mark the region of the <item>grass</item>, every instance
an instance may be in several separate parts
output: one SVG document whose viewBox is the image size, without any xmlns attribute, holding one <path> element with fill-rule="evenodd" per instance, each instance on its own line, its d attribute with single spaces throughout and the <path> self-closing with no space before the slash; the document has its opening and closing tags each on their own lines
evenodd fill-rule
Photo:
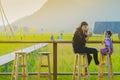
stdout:
<svg viewBox="0 0 120 80">
<path fill-rule="evenodd" d="M 73 50 L 72 49 L 72 45 L 70 44 L 58 44 L 58 64 L 57 62 L 58 68 L 58 72 L 73 72 L 74 56 Z M 52 44 L 47 45 L 49 46 L 40 49 L 33 52 L 27 56 L 28 68 L 29 72 L 37 72 L 39 56 L 38 52 L 43 51 L 48 51 L 52 53 L 53 52 L 52 49 Z M 114 73 L 115 72 L 120 72 L 120 64 L 119 66 L 120 58 L 119 54 L 120 50 L 120 44 L 114 44 L 114 52 L 112 56 L 113 66 Z M 44 34 L 40 35 L 36 35 L 35 39 L 34 36 L 28 35 L 29 36 L 25 35 L 27 36 L 22 40 L 50 40 L 50 34 Z M 7 50 L 11 49 L 11 46 L 9 49 L 8 45 L 12 45 L 13 47 L 13 48 L 18 49 L 28 46 L 32 45 L 31 44 L 25 45 L 24 46 L 19 44 L 14 44 L 18 46 L 18 48 L 15 48 L 13 44 L 3 44 L 1 45 L 6 45 L 6 47 L 0 47 L 1 51 L 6 50 L 6 52 L 10 52 Z M 95 63 L 94 65 L 94 61 L 93 59 L 90 65 L 90 72 L 98 72 L 98 67 L 96 67 Z M 58 76 L 57 79 L 60 80 L 72 80 L 72 76 Z M 87 44 L 88 47 L 94 47 L 98 49 L 98 50 L 104 46 L 100 44 Z M 71 40 L 73 35 L 71 34 L 65 34 L 63 37 L 64 40 Z M 103 36 L 99 36 L 99 38 L 97 34 L 97 36 L 93 36 L 93 37 L 89 39 L 91 40 L 103 40 Z M 50 55 L 51 67 L 51 71 L 53 71 L 53 63 L 52 58 L 53 60 L 53 54 Z M 9 76 L 5 77 L 7 76 L 2 76 L 1 75 L 0 80 L 9 80 L 10 78 L 10 76 L 8 77 Z M 9 70 L 11 73 L 12 69 L 13 62 L 10 62 L 9 65 Z M 5 72 L 4 66 L 1 66 L 0 69 L 1 72 Z M 97 76 L 91 76 L 91 80 L 97 80 Z M 36 80 L 37 78 L 35 75 L 34 77 L 30 77 L 30 80 Z M 115 40 L 119 40 L 118 39 L 115 34 L 112 38 Z M 119 80 L 119 76 L 114 76 L 115 80 Z M 56 37 L 60 34 L 54 34 L 56 40 L 58 38 Z M 41 79 L 44 80 L 48 80 L 46 79 Z M 3 54 L 5 54 L 4 52 Z M 46 69 L 45 71 L 47 71 Z M 3 48 L 5 49 L 2 49 Z"/>
<path fill-rule="evenodd" d="M 32 45 L 34 44 L 12 44 L 8 43 L 10 44 L 6 43 L 8 44 L 0 44 L 0 56 L 4 55 L 13 51 L 15 51 Z M 53 34 L 50 33 L 46 33 L 48 34 L 37 34 L 35 35 L 31 34 L 33 35 L 29 34 L 25 34 L 21 36 L 16 34 L 16 36 L 15 34 L 16 40 L 36 40 L 37 42 L 37 40 L 41 41 L 48 40 L 49 41 L 50 40 L 50 36 Z M 6 39 L 6 36 L 4 34 L 0 34 L 0 40 L 14 40 L 14 39 L 11 35 L 7 36 L 10 38 L 8 39 Z M 56 40 L 57 38 L 59 35 L 60 34 L 55 34 L 54 37 Z"/>
</svg>

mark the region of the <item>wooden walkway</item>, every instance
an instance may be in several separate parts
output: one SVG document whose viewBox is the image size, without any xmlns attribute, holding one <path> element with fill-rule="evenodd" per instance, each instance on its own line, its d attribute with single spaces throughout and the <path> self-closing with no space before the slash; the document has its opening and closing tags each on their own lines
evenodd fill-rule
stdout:
<svg viewBox="0 0 120 80">
<path fill-rule="evenodd" d="M 37 44 L 23 49 L 21 49 L 17 51 L 12 52 L 2 56 L 0 56 L 0 66 L 4 65 L 4 64 L 8 63 L 13 60 L 14 60 L 15 52 L 26 52 L 26 54 L 28 54 L 34 51 L 47 45 L 49 44 L 46 43 L 39 43 L 41 44 Z"/>
</svg>

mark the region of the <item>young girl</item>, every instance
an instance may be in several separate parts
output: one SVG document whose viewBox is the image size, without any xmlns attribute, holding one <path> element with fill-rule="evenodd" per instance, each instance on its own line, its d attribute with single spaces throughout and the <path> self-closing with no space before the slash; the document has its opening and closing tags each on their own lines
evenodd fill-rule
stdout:
<svg viewBox="0 0 120 80">
<path fill-rule="evenodd" d="M 111 55 L 113 52 L 113 48 L 112 41 L 110 37 L 112 36 L 112 32 L 110 31 L 105 31 L 104 36 L 105 34 L 105 40 L 102 42 L 105 46 L 105 48 L 100 49 L 101 54 L 107 54 L 107 53 Z"/>
</svg>

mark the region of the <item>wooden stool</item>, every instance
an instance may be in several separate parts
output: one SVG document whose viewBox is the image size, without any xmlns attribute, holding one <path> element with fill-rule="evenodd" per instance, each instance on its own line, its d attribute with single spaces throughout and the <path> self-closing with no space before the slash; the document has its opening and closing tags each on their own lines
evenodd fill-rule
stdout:
<svg viewBox="0 0 120 80">
<path fill-rule="evenodd" d="M 50 63 L 49 53 L 50 54 L 49 52 L 40 52 L 40 58 L 39 62 L 38 75 L 38 80 L 41 79 L 39 78 L 43 76 L 44 77 L 48 77 L 48 80 L 51 80 L 51 76 Z M 40 74 L 41 70 L 41 68 L 48 68 L 48 75 L 44 75 L 46 76 Z M 47 65 L 42 63 L 43 56 L 44 57 L 47 57 L 47 60 L 48 64 Z M 44 59 L 45 59 L 46 58 L 44 58 Z"/>
<path fill-rule="evenodd" d="M 18 52 L 16 53 L 15 54 L 15 60 L 14 61 L 12 75 L 11 80 L 18 80 L 20 76 L 21 78 L 22 76 L 22 80 L 28 80 L 28 73 L 27 64 L 26 59 L 27 61 L 26 57 L 26 53 L 24 52 Z M 23 74 L 19 75 L 18 71 L 19 73 L 19 68 L 22 68 L 22 73 Z M 20 63 L 21 63 L 21 64 L 20 65 Z"/>
<path fill-rule="evenodd" d="M 104 78 L 108 78 L 110 80 L 114 80 L 113 77 L 112 63 L 111 58 L 111 54 L 110 56 L 107 52 L 107 54 L 103 55 L 105 54 L 100 54 L 100 63 L 99 68 L 98 79 L 100 80 L 104 80 Z M 108 74 L 104 71 L 106 67 L 106 70 L 107 68 Z"/>
<path fill-rule="evenodd" d="M 90 80 L 90 75 L 89 71 L 88 62 L 87 54 L 80 53 L 76 53 L 75 56 L 74 68 L 73 75 L 73 80 L 77 79 L 75 78 L 78 77 L 78 80 L 84 80 L 85 78 L 89 80 Z M 76 73 L 77 71 L 78 69 L 78 74 Z"/>
</svg>

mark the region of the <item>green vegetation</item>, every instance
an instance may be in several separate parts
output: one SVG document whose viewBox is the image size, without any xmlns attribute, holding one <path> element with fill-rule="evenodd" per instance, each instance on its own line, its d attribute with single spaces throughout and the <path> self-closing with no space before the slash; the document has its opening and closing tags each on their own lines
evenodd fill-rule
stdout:
<svg viewBox="0 0 120 80">
<path fill-rule="evenodd" d="M 58 44 L 58 72 L 73 72 L 74 58 L 74 54 L 72 49 L 72 45 L 70 44 Z M 49 46 L 40 49 L 33 52 L 27 56 L 28 68 L 29 72 L 37 72 L 37 71 L 39 56 L 38 52 L 41 51 L 48 51 L 52 53 L 53 52 L 52 49 L 52 44 L 47 45 Z M 120 50 L 119 48 L 120 44 L 114 44 L 114 52 L 112 56 L 113 66 L 113 67 L 114 72 L 120 72 L 120 68 L 119 61 L 120 63 L 120 58 L 119 54 Z M 13 44 L 15 45 L 11 44 L 0 44 L 0 45 L 4 45 L 4 47 L 1 46 L 0 48 L 2 55 L 6 53 L 7 52 L 9 52 L 9 49 L 14 48 L 11 50 L 15 51 L 13 50 L 17 49 L 15 50 L 20 49 L 27 46 L 34 45 L 32 44 Z M 42 34 L 38 35 L 35 35 L 35 37 L 34 39 L 34 35 L 26 35 L 26 37 L 22 39 L 25 40 L 50 40 L 50 38 L 51 34 Z M 94 60 L 93 59 L 90 65 L 90 72 L 98 72 L 98 67 L 94 64 Z M 98 49 L 99 51 L 99 49 L 105 47 L 101 44 L 87 44 L 87 46 L 92 47 L 94 47 Z M 72 80 L 72 76 L 68 76 L 64 75 L 66 76 L 58 76 L 58 80 Z M 103 40 L 103 36 L 98 35 L 94 35 L 90 40 Z M 72 34 L 64 34 L 63 37 L 64 40 L 71 40 L 72 38 Z M 10 80 L 10 76 L 0 76 L 0 80 Z M 51 71 L 53 71 L 53 63 L 52 58 L 53 60 L 53 54 L 50 55 L 51 65 Z M 12 70 L 12 68 L 13 62 L 10 62 L 9 65 L 9 72 L 13 71 Z M 95 76 L 91 75 L 91 80 L 97 80 L 97 75 Z M 37 78 L 37 76 L 32 76 L 31 75 L 30 80 L 36 80 Z M 117 35 L 113 35 L 112 39 L 114 40 L 118 40 Z M 1 66 L 0 69 L 1 72 L 5 72 L 4 66 Z M 119 80 L 119 76 L 114 76 L 115 80 Z M 60 35 L 58 34 L 54 34 L 56 40 L 58 38 L 56 37 Z M 48 80 L 43 78 L 42 80 Z M 16 38 L 19 39 L 19 38 L 20 37 Z M 4 35 L 3 37 L 5 38 Z M 10 45 L 9 47 L 7 46 Z M 45 71 L 47 71 L 46 69 Z M 10 47 L 11 46 L 13 47 Z"/>
<path fill-rule="evenodd" d="M 52 34 L 53 33 L 48 33 L 44 34 L 25 34 L 21 36 L 19 34 L 15 35 L 17 41 L 18 40 L 35 40 L 38 41 L 36 40 L 43 41 L 45 40 L 46 42 L 48 40 L 49 41 Z M 8 43 L 10 44 L 6 43 L 8 44 L 3 43 L 5 44 L 0 44 L 0 56 L 4 55 L 13 51 L 15 51 L 23 48 L 26 47 L 33 45 L 35 44 L 12 44 Z M 0 34 L 0 40 L 7 40 L 6 37 L 4 34 Z M 14 39 L 10 34 L 8 37 L 9 39 L 8 40 L 14 40 Z M 54 39 L 57 39 L 59 36 L 59 34 L 55 34 L 54 37 Z M 71 35 L 70 34 L 70 36 L 71 36 Z"/>
</svg>

